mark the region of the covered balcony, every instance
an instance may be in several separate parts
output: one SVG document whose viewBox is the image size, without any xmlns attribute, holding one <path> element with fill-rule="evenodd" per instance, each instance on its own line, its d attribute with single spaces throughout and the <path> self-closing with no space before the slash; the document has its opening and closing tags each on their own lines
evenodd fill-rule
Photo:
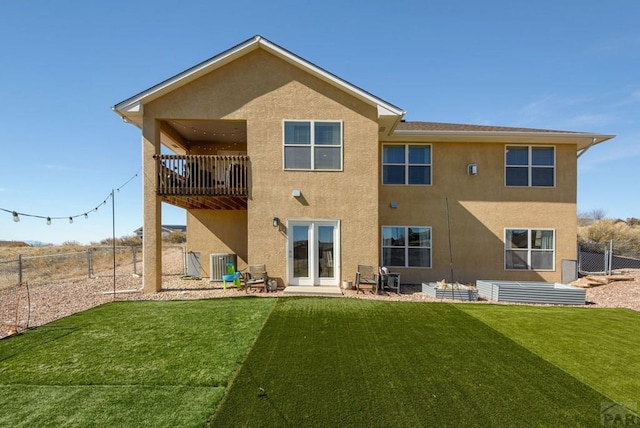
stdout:
<svg viewBox="0 0 640 428">
<path fill-rule="evenodd" d="M 250 187 L 250 161 L 246 155 L 247 139 L 246 120 L 211 120 L 175 119 L 160 121 L 162 152 L 154 155 L 155 167 L 157 173 L 156 194 L 161 197 L 162 201 L 185 209 L 246 210 Z"/>
<path fill-rule="evenodd" d="M 249 160 L 247 156 L 237 155 L 163 155 L 155 155 L 156 168 L 158 172 L 157 193 L 163 201 L 185 209 L 209 209 L 246 210 L 249 188 Z"/>
</svg>

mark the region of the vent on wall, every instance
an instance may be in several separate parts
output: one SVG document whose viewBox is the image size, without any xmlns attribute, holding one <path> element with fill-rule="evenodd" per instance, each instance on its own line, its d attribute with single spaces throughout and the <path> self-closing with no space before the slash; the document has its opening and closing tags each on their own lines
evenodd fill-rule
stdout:
<svg viewBox="0 0 640 428">
<path fill-rule="evenodd" d="M 210 254 L 210 282 L 223 282 L 222 275 L 227 274 L 227 263 L 233 263 L 234 268 L 237 270 L 237 254 L 230 254 L 223 253 L 219 254 Z"/>
</svg>

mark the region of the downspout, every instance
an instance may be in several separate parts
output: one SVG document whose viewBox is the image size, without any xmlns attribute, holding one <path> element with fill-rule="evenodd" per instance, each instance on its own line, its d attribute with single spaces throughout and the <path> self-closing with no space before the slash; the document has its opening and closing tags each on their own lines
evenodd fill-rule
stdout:
<svg viewBox="0 0 640 428">
<path fill-rule="evenodd" d="M 577 156 L 578 159 L 592 147 L 598 143 L 596 137 L 593 137 L 592 140 L 591 144 L 590 144 L 579 152 Z"/>
</svg>

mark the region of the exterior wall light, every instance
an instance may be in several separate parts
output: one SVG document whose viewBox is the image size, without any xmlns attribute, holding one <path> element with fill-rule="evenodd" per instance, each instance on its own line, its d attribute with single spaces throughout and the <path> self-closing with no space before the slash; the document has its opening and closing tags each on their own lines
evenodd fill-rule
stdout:
<svg viewBox="0 0 640 428">
<path fill-rule="evenodd" d="M 273 228 L 274 227 L 279 227 L 280 221 L 281 220 L 277 217 L 274 217 L 272 221 Z"/>
<path fill-rule="evenodd" d="M 470 176 L 475 176 L 479 173 L 478 172 L 477 164 L 473 163 L 467 165 L 467 174 Z"/>
<path fill-rule="evenodd" d="M 298 189 L 294 189 L 292 192 L 292 197 L 300 197 L 301 195 L 301 191 Z"/>
</svg>

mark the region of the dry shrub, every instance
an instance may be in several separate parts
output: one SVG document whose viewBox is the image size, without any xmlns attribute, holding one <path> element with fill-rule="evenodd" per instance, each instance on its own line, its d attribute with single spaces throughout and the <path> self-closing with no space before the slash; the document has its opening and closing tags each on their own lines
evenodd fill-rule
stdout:
<svg viewBox="0 0 640 428">
<path fill-rule="evenodd" d="M 163 241 L 167 243 L 174 244 L 181 244 L 186 243 L 187 239 L 186 237 L 186 233 L 182 232 L 172 232 L 165 238 L 163 238 Z"/>
<path fill-rule="evenodd" d="M 630 225 L 624 222 L 611 220 L 597 220 L 587 226 L 578 227 L 578 238 L 581 244 L 595 243 L 605 245 L 609 243 L 612 239 L 617 252 L 632 255 L 640 254 L 640 227 Z"/>
</svg>

